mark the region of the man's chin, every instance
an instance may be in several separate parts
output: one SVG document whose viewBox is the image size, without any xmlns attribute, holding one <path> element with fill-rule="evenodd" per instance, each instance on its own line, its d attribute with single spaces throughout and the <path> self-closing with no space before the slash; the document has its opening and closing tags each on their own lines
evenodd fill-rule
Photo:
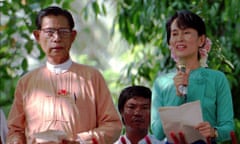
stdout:
<svg viewBox="0 0 240 144">
<path fill-rule="evenodd" d="M 146 128 L 142 125 L 144 124 L 135 124 L 131 126 L 135 128 L 136 129 L 140 129 L 138 130 L 144 129 Z"/>
<path fill-rule="evenodd" d="M 60 64 L 66 61 L 67 59 L 68 61 L 68 57 L 66 55 L 60 54 L 54 54 L 56 53 L 50 55 L 49 54 L 48 59 L 56 64 Z"/>
</svg>

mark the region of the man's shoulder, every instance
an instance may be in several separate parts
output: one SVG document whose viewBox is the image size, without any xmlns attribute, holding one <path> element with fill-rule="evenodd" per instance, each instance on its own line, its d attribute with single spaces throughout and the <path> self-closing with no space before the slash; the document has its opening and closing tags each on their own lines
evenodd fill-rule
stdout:
<svg viewBox="0 0 240 144">
<path fill-rule="evenodd" d="M 87 73 L 85 72 L 90 73 L 100 73 L 100 71 L 96 68 L 92 66 L 83 64 L 78 64 L 80 63 L 73 62 L 73 64 L 71 68 L 71 70 L 75 71 L 76 72 Z"/>
<path fill-rule="evenodd" d="M 86 70 L 98 70 L 94 67 L 89 65 L 77 63 L 75 62 L 74 61 L 72 66 L 76 68 L 80 68 Z"/>
<path fill-rule="evenodd" d="M 45 65 L 42 65 L 32 70 L 25 72 L 21 78 L 22 79 L 28 78 L 34 76 L 36 76 L 37 73 L 41 73 L 46 67 Z"/>
</svg>

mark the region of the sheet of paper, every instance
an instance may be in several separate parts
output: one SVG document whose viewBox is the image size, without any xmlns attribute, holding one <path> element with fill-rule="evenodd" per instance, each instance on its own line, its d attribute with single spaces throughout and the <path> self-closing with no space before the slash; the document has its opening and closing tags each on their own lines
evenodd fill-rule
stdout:
<svg viewBox="0 0 240 144">
<path fill-rule="evenodd" d="M 201 122 L 203 122 L 202 113 L 200 105 L 200 101 L 196 101 L 194 102 L 186 103 L 182 105 L 178 106 L 163 107 L 159 108 L 160 115 L 164 131 L 166 135 L 169 142 L 173 142 L 173 140 L 170 136 L 170 133 L 173 132 L 177 135 L 180 140 L 178 133 L 183 132 L 186 139 L 187 143 L 191 143 L 197 140 L 204 140 L 206 143 L 206 139 L 193 127 L 195 126 Z"/>
<path fill-rule="evenodd" d="M 56 130 L 50 130 L 46 131 L 37 133 L 34 134 L 35 139 L 36 137 L 36 142 L 39 143 L 47 143 L 52 142 L 57 143 L 61 143 L 61 142 L 65 137 L 66 139 L 66 133 L 62 131 Z"/>
</svg>

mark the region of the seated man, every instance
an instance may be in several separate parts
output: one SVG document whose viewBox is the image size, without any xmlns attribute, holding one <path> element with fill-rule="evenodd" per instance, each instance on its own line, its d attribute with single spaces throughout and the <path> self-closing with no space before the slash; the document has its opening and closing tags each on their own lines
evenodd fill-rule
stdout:
<svg viewBox="0 0 240 144">
<path fill-rule="evenodd" d="M 151 96 L 151 91 L 149 88 L 142 86 L 131 86 L 126 88 L 125 88 L 121 93 L 118 100 L 118 109 L 121 115 L 122 121 L 125 126 L 125 135 L 120 136 L 120 138 L 113 144 L 162 144 L 165 142 L 161 142 L 155 138 L 154 137 L 153 135 L 148 134 L 149 130 L 150 120 Z"/>
</svg>

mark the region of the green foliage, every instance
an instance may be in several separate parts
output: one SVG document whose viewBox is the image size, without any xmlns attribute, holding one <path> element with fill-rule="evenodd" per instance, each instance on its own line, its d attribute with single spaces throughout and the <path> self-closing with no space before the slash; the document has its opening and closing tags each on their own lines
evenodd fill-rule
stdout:
<svg viewBox="0 0 240 144">
<path fill-rule="evenodd" d="M 240 139 L 240 120 L 236 119 L 235 120 L 235 134 L 238 140 L 239 143 L 240 141 L 239 142 Z"/>
<path fill-rule="evenodd" d="M 88 19 L 89 16 L 92 11 L 95 15 L 97 19 L 98 14 L 99 15 L 105 15 L 107 14 L 105 5 L 103 4 L 105 3 L 100 3 L 96 0 L 96 1 L 94 0 L 93 1 L 89 1 L 85 7 L 83 8 L 82 13 L 83 14 L 85 19 Z M 89 11 L 90 9 L 91 11 L 90 13 Z"/>
</svg>

